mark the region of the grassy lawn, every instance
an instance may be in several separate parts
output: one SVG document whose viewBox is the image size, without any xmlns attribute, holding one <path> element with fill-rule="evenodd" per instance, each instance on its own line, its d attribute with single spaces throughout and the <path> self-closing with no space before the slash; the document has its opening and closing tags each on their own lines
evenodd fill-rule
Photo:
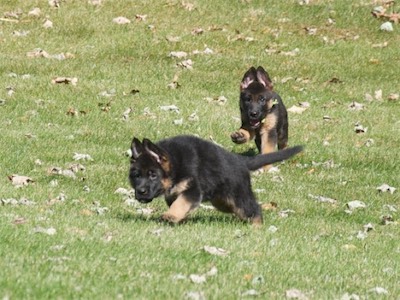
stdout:
<svg viewBox="0 0 400 300">
<path fill-rule="evenodd" d="M 223 0 L 161 1 L 103 0 L 99 6 L 92 0 L 31 1 L 2 0 L 0 6 L 0 292 L 1 299 L 236 299 L 256 297 L 263 299 L 400 299 L 399 191 L 379 192 L 376 188 L 384 184 L 400 189 L 400 141 L 399 24 L 394 24 L 392 33 L 379 30 L 385 20 L 375 18 L 370 14 L 380 1 L 312 0 L 302 6 L 296 1 Z M 304 144 L 305 152 L 278 166 L 279 172 L 252 176 L 253 187 L 264 208 L 264 228 L 256 229 L 231 216 L 203 207 L 190 216 L 185 224 L 172 226 L 158 222 L 158 218 L 167 208 L 162 198 L 142 206 L 131 197 L 128 179 L 129 159 L 126 154 L 133 136 L 155 140 L 180 134 L 193 134 L 213 140 L 234 153 L 256 152 L 255 144 L 234 145 L 229 134 L 239 128 L 239 84 L 245 71 L 252 65 L 261 65 L 268 71 L 287 108 L 307 102 L 301 113 L 289 112 L 289 145 Z M 365 207 L 350 209 L 347 203 L 360 200 Z M 131 23 L 122 24 L 112 21 L 118 17 L 126 17 Z M 386 12 L 399 12 L 400 4 L 393 4 Z M 167 105 L 175 105 L 179 111 L 162 110 Z M 275 209 L 267 205 L 271 202 L 278 203 Z M 216 253 L 205 250 L 216 246 Z M 23 186 L 14 185 L 21 179 Z M 356 134 L 356 124 L 362 132 Z"/>
</svg>

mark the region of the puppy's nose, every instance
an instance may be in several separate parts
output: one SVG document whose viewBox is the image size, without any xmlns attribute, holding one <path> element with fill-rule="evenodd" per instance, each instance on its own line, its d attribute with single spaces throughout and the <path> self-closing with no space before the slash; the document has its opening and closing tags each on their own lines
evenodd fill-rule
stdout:
<svg viewBox="0 0 400 300">
<path fill-rule="evenodd" d="M 258 114 L 256 111 L 252 111 L 251 113 L 250 111 L 250 116 L 253 117 L 257 117 L 257 113 Z"/>
<path fill-rule="evenodd" d="M 147 191 L 146 188 L 138 188 L 136 191 L 139 193 L 137 194 L 144 195 L 148 192 Z"/>
</svg>

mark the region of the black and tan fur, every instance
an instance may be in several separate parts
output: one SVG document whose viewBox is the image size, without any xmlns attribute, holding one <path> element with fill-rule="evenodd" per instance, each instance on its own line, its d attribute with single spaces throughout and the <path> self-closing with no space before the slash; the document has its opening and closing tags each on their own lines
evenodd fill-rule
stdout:
<svg viewBox="0 0 400 300">
<path fill-rule="evenodd" d="M 238 144 L 246 143 L 254 138 L 258 149 L 261 154 L 265 154 L 273 152 L 277 148 L 280 150 L 287 147 L 288 137 L 288 123 L 287 112 L 280 96 L 274 91 L 272 82 L 267 72 L 260 66 L 256 69 L 252 66 L 245 74 L 240 85 L 240 104 L 241 120 L 242 124 L 240 129 L 231 134 L 232 141 Z M 267 169 L 269 166 L 265 166 Z"/>
<path fill-rule="evenodd" d="M 262 215 L 260 207 L 256 200 L 251 188 L 250 176 L 249 171 L 258 169 L 262 166 L 287 159 L 301 151 L 301 146 L 294 147 L 264 155 L 259 155 L 252 157 L 248 157 L 228 152 L 214 143 L 192 136 L 179 136 L 162 140 L 155 144 L 144 138 L 142 143 L 135 137 L 131 144 L 132 155 L 129 176 L 129 180 L 135 191 L 135 196 L 137 200 L 143 203 L 151 202 L 154 198 L 163 195 L 169 208 L 167 212 L 163 214 L 162 219 L 173 223 L 177 223 L 185 219 L 187 215 L 204 201 L 211 201 L 212 205 L 222 212 L 233 213 L 242 220 L 247 220 L 255 224 L 262 224 Z"/>
</svg>

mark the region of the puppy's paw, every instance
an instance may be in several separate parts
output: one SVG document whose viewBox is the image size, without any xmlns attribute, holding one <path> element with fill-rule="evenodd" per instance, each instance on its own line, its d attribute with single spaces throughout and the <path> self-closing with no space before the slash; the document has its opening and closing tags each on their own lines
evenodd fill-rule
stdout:
<svg viewBox="0 0 400 300">
<path fill-rule="evenodd" d="M 168 223 L 173 224 L 178 224 L 181 220 L 177 218 L 177 217 L 173 215 L 168 213 L 164 213 L 161 217 L 161 220 Z"/>
<path fill-rule="evenodd" d="M 246 137 L 242 132 L 238 131 L 231 133 L 231 138 L 234 143 L 238 144 L 242 144 L 247 142 L 247 138 Z"/>
</svg>

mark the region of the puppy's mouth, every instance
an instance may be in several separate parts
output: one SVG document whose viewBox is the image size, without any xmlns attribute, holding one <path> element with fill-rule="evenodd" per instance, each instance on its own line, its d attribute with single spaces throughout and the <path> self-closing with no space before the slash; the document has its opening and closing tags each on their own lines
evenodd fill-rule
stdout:
<svg viewBox="0 0 400 300">
<path fill-rule="evenodd" d="M 251 128 L 255 129 L 259 127 L 260 127 L 261 123 L 261 121 L 257 119 L 250 119 L 249 122 Z"/>
</svg>

